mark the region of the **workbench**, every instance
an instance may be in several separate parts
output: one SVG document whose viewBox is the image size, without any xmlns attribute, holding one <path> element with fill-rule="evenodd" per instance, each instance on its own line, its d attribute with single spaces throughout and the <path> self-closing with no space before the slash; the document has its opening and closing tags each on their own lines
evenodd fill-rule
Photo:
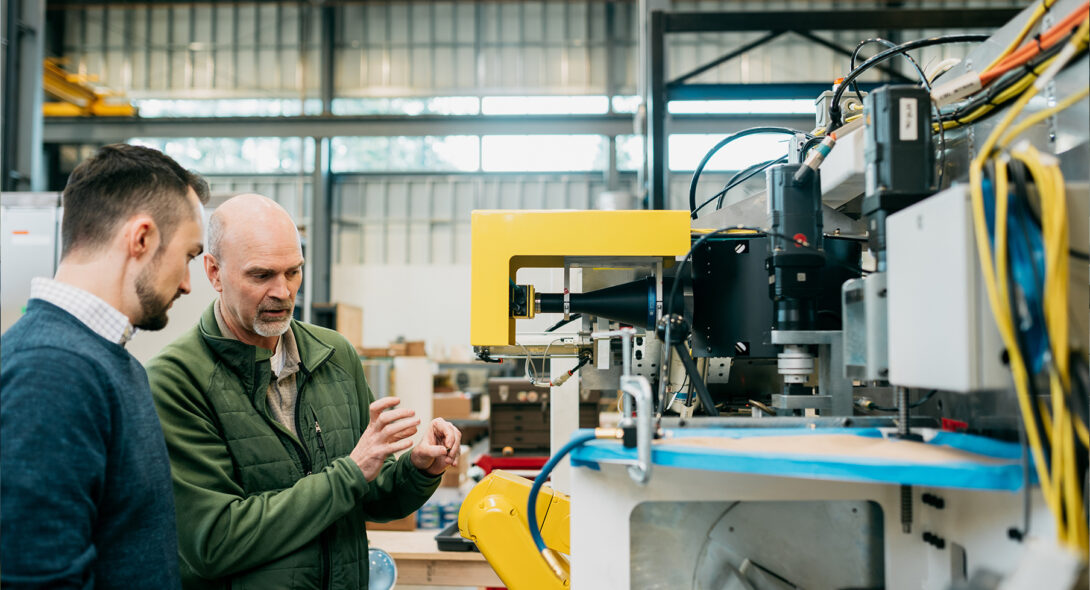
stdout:
<svg viewBox="0 0 1090 590">
<path fill-rule="evenodd" d="M 417 530 L 413 531 L 369 531 L 368 536 L 371 546 L 383 549 L 395 560 L 398 570 L 397 585 L 477 586 L 482 587 L 502 587 L 503 583 L 482 555 L 475 551 L 439 551 L 434 537 L 438 530 Z"/>
</svg>

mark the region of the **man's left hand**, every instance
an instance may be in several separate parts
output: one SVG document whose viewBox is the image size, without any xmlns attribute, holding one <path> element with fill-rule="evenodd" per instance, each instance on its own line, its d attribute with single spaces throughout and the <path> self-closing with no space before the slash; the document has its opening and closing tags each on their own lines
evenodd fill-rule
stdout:
<svg viewBox="0 0 1090 590">
<path fill-rule="evenodd" d="M 414 466 L 429 475 L 437 476 L 443 473 L 447 467 L 456 465 L 460 451 L 461 432 L 449 422 L 441 418 L 434 418 L 425 432 L 423 439 L 411 452 L 411 460 Z"/>
</svg>

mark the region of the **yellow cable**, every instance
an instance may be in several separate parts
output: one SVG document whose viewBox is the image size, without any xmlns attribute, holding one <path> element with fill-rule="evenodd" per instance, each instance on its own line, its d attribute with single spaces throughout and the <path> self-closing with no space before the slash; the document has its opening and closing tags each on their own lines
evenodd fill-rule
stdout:
<svg viewBox="0 0 1090 590">
<path fill-rule="evenodd" d="M 1054 255 L 1057 232 L 1055 217 L 1057 194 L 1056 178 L 1052 170 L 1042 161 L 1041 154 L 1031 145 L 1027 145 L 1011 154 L 1025 163 L 1037 186 L 1042 208 L 1042 232 L 1045 243 L 1046 255 L 1045 304 L 1046 326 L 1054 352 L 1064 348 L 1059 339 L 1066 341 L 1066 328 L 1062 336 L 1050 332 L 1055 326 L 1055 314 L 1050 321 L 1049 311 L 1055 304 L 1056 277 L 1054 270 L 1048 266 L 1048 259 Z M 1054 373 L 1050 375 L 1052 414 L 1049 436 L 1052 461 L 1051 486 L 1054 502 L 1061 505 L 1066 504 L 1065 481 L 1071 477 L 1066 470 L 1067 457 L 1073 451 L 1066 446 L 1068 430 L 1068 416 L 1062 388 L 1061 389 Z M 1067 517 L 1064 528 L 1060 529 L 1060 536 L 1069 542 L 1073 541 L 1070 514 L 1064 512 Z M 1066 327 L 1066 316 L 1061 319 Z"/>
<path fill-rule="evenodd" d="M 1074 545 L 1080 548 L 1083 555 L 1090 551 L 1090 532 L 1087 525 L 1086 515 L 1080 492 L 1080 487 L 1077 464 L 1074 449 L 1074 436 L 1073 431 L 1069 429 L 1067 442 L 1070 450 L 1068 461 L 1067 495 L 1068 499 L 1067 511 L 1071 515 Z"/>
<path fill-rule="evenodd" d="M 1090 448 L 1090 431 L 1087 426 L 1079 418 L 1074 419 L 1075 430 L 1079 441 L 1081 441 L 1084 447 Z"/>
<path fill-rule="evenodd" d="M 1037 77 L 1053 63 L 1056 58 L 1055 56 L 1040 64 L 1009 87 L 1001 92 L 989 103 L 982 105 L 968 114 L 956 120 L 947 121 L 943 123 L 945 129 L 955 128 L 972 122 L 984 116 L 996 108 L 1020 95 L 1033 84 Z"/>
<path fill-rule="evenodd" d="M 1044 464 L 1041 436 L 1032 417 L 1031 400 L 1027 390 L 1028 376 L 1022 356 L 1017 344 L 1013 324 L 1008 311 L 1001 306 L 989 241 L 983 202 L 982 182 L 984 165 L 990 156 L 998 139 L 1037 92 L 1032 88 L 1022 95 L 987 139 L 970 166 L 970 193 L 973 211 L 974 231 L 981 267 L 992 312 L 1009 355 L 1010 365 L 1019 403 L 1043 494 L 1057 522 L 1057 528 L 1062 529 L 1061 509 L 1055 503 L 1052 493 L 1051 480 Z"/>
<path fill-rule="evenodd" d="M 1019 33 L 1005 49 L 985 68 L 980 71 L 985 72 L 991 69 L 1018 48 L 1031 30 L 1056 0 L 1042 0 L 1041 4 L 1038 5 Z"/>
<path fill-rule="evenodd" d="M 943 129 L 947 130 L 959 127 L 977 120 L 1001 105 L 1019 95 L 1029 87 L 1036 79 L 1048 69 L 1059 56 L 1052 57 L 1036 66 L 1028 73 L 995 97 L 990 103 L 982 105 L 970 113 L 956 120 L 942 122 Z M 1088 19 L 1083 21 L 1069 42 L 1080 52 L 1085 50 L 1090 41 L 1087 29 Z M 938 130 L 938 122 L 932 125 L 937 133 Z"/>
<path fill-rule="evenodd" d="M 1057 357 L 1054 361 L 1058 371 L 1060 383 L 1064 390 L 1070 390 L 1070 350 L 1068 310 L 1070 275 L 1070 263 L 1069 258 L 1070 246 L 1065 186 L 1062 174 L 1057 161 L 1050 167 L 1052 175 L 1053 211 L 1050 216 L 1055 237 L 1051 256 L 1046 258 L 1046 277 L 1051 276 L 1053 295 L 1050 306 L 1051 312 L 1046 315 L 1046 320 L 1051 324 L 1049 328 L 1050 337 L 1055 339 L 1054 352 Z M 1047 271 L 1049 258 L 1053 262 L 1051 274 Z"/>
<path fill-rule="evenodd" d="M 1044 422 L 1052 451 L 1051 491 L 1046 499 L 1051 506 L 1063 506 L 1064 521 L 1057 530 L 1064 542 L 1085 552 L 1090 548 L 1090 542 L 1079 489 L 1080 481 L 1076 463 L 1075 439 L 1086 440 L 1086 427 L 1068 411 L 1064 393 L 1069 384 L 1067 303 L 1069 280 L 1069 241 L 1064 181 L 1057 161 L 1049 156 L 1044 156 L 1030 144 L 1012 151 L 1011 156 L 1025 163 L 1037 186 L 1041 204 L 1042 232 L 1046 249 L 1046 273 L 1045 290 L 1046 324 L 1053 350 L 1055 370 L 1050 372 L 1050 390 L 1052 402 L 1052 419 Z M 1001 215 L 1001 204 L 1006 197 L 1005 169 L 997 168 L 997 215 Z M 1031 125 L 1024 122 L 1003 136 L 1003 142 L 1008 143 Z M 1054 112 L 1073 104 L 1077 100 L 1066 100 L 1050 111 Z M 1002 224 L 997 222 L 997 248 L 1000 248 Z M 1050 114 L 1041 112 L 1028 119 L 1042 120 Z M 998 271 L 1002 274 L 1004 261 L 997 259 Z"/>
<path fill-rule="evenodd" d="M 1010 307 L 1009 279 L 1008 272 L 1009 267 L 1007 241 L 1008 233 L 1008 191 L 1007 158 L 1001 157 L 995 161 L 995 208 L 994 239 L 995 279 L 1000 309 L 1009 311 Z M 1053 422 L 1051 430 L 1051 438 L 1050 445 L 1052 460 L 1048 486 L 1041 488 L 1051 506 L 1061 505 L 1062 499 L 1058 494 L 1062 480 L 1060 463 L 1055 451 L 1059 447 L 1058 440 L 1061 431 Z M 1058 414 L 1055 405 L 1057 398 L 1053 397 L 1053 420 Z M 1003 316 L 1013 324 L 1013 320 L 1007 311 Z M 1065 537 L 1062 525 L 1058 518 L 1057 525 L 1061 527 L 1061 537 Z M 1020 360 L 1021 370 L 1025 372 L 1024 364 Z M 1027 374 L 1026 379 L 1033 378 Z"/>
<path fill-rule="evenodd" d="M 1001 138 L 996 146 L 1000 149 L 1003 149 L 1011 143 L 1016 136 L 1020 135 L 1033 126 L 1067 108 L 1071 107 L 1080 100 L 1090 95 L 1090 86 L 1084 88 L 1080 91 L 1062 100 L 1053 107 L 1042 110 L 1027 117 L 1021 121 Z"/>
<path fill-rule="evenodd" d="M 1057 413 L 1053 426 L 1059 437 L 1054 443 L 1060 468 L 1058 473 L 1054 472 L 1054 485 L 1061 493 L 1067 521 L 1066 528 L 1068 545 L 1080 547 L 1085 552 L 1086 525 L 1083 518 L 1078 473 L 1075 461 L 1075 427 L 1065 399 L 1065 391 L 1070 388 L 1068 322 L 1067 312 L 1069 277 L 1067 209 L 1063 178 L 1057 162 L 1053 159 L 1047 164 L 1034 146 L 1026 146 L 1025 152 L 1036 168 L 1035 172 L 1045 179 L 1044 189 L 1040 192 L 1042 199 L 1042 223 L 1046 246 L 1046 262 L 1045 309 L 1046 325 L 1052 347 L 1054 370 L 1050 375 L 1051 393 Z"/>
<path fill-rule="evenodd" d="M 1086 550 L 1087 531 L 1074 456 L 1074 438 L 1078 429 L 1071 422 L 1063 395 L 1064 372 L 1067 368 L 1066 357 L 1050 376 L 1053 411 L 1050 421 L 1043 421 L 1047 430 L 1053 464 L 1051 475 L 1043 464 L 1042 435 L 1032 417 L 1032 401 L 1028 392 L 1029 374 L 1017 343 L 1016 329 L 1009 306 L 1002 303 L 1009 295 L 1005 284 L 1001 289 L 997 284 L 997 275 L 1006 282 L 1006 232 L 1007 182 L 1005 168 L 996 173 L 996 261 L 998 268 L 994 267 L 983 204 L 983 170 L 1001 138 L 1011 141 L 1018 133 L 1005 134 L 1033 97 L 1085 44 L 1090 32 L 1090 17 L 1083 21 L 1067 47 L 1058 54 L 1059 63 L 1051 64 L 1017 100 L 985 141 L 979 153 L 970 163 L 970 189 L 975 237 L 990 306 L 998 328 L 1010 357 L 1010 365 L 1019 404 L 1044 497 L 1053 515 L 1061 541 Z M 1046 273 L 1045 300 L 1049 310 L 1058 310 L 1061 303 L 1066 305 L 1067 273 L 1067 254 L 1066 205 L 1062 175 L 1054 162 L 1044 163 L 1036 149 L 1028 147 L 1015 156 L 1027 163 L 1038 187 L 1042 209 L 1042 232 L 1046 248 Z M 1055 355 L 1067 355 L 1067 325 L 1049 336 L 1054 343 L 1061 335 L 1065 341 L 1055 349 Z M 1057 311 L 1046 316 L 1046 323 L 1049 330 L 1061 320 L 1062 314 Z M 1028 127 L 1020 126 L 1014 130 L 1020 132 Z M 1005 162 L 999 162 L 1000 169 L 1006 166 Z"/>
<path fill-rule="evenodd" d="M 1038 411 L 1042 417 L 1041 420 L 1044 430 L 1044 439 L 1051 440 L 1052 432 L 1051 426 L 1052 422 L 1052 413 L 1049 407 L 1043 399 L 1038 398 L 1036 402 L 1038 406 Z"/>
</svg>

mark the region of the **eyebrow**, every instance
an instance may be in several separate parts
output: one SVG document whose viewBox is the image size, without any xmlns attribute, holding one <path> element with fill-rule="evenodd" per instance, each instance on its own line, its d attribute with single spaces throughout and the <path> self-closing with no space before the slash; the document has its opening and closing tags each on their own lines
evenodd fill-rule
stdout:
<svg viewBox="0 0 1090 590">
<path fill-rule="evenodd" d="M 274 269 L 262 267 L 256 267 L 245 270 L 245 274 L 253 276 L 264 274 L 277 274 L 278 271 Z M 300 262 L 299 264 L 286 268 L 284 272 L 301 269 L 304 263 Z"/>
</svg>

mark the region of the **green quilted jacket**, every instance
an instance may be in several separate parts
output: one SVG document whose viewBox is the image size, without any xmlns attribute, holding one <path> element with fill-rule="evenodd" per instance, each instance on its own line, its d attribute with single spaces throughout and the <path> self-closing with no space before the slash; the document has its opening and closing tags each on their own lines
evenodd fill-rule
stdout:
<svg viewBox="0 0 1090 590">
<path fill-rule="evenodd" d="M 366 589 L 369 563 L 365 521 L 386 521 L 410 515 L 432 495 L 440 480 L 416 470 L 406 452 L 400 459 L 388 458 L 377 478 L 369 483 L 348 456 L 369 422 L 368 406 L 373 399 L 354 348 L 334 331 L 294 321 L 291 326 L 301 355 L 295 422 L 298 438 L 276 421 L 266 403 L 272 352 L 221 336 L 210 305 L 196 327 L 171 344 L 146 367 L 169 451 L 175 499 L 183 584 L 185 588 L 286 589 Z"/>
</svg>

